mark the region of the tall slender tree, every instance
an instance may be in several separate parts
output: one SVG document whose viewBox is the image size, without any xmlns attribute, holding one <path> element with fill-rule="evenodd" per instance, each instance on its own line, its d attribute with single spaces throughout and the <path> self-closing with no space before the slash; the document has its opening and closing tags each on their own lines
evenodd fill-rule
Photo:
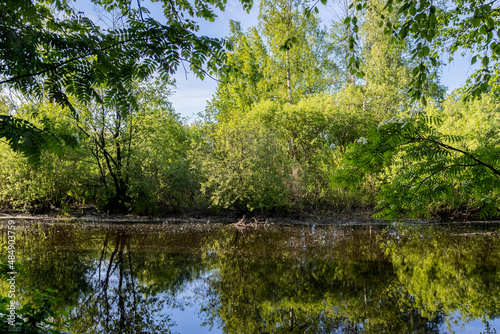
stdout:
<svg viewBox="0 0 500 334">
<path fill-rule="evenodd" d="M 271 58 L 271 63 L 267 70 L 274 74 L 269 76 L 271 84 L 275 86 L 275 99 L 287 102 L 291 104 L 298 101 L 302 96 L 323 92 L 332 87 L 334 74 L 338 70 L 331 56 L 334 46 L 325 28 L 321 26 L 321 22 L 317 14 L 307 15 L 308 3 L 301 0 L 265 0 L 260 3 L 259 27 L 267 44 Z"/>
</svg>

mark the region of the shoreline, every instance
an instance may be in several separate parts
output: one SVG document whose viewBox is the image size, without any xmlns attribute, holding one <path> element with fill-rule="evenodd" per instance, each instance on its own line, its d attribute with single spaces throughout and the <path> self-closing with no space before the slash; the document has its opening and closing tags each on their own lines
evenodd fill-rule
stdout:
<svg viewBox="0 0 500 334">
<path fill-rule="evenodd" d="M 377 219 L 371 218 L 370 214 L 366 213 L 339 214 L 329 217 L 296 217 L 274 216 L 258 215 L 251 217 L 232 215 L 175 215 L 160 217 L 125 215 L 114 214 L 110 215 L 89 214 L 80 216 L 72 215 L 65 217 L 42 214 L 14 214 L 0 213 L 0 223 L 9 220 L 38 221 L 45 222 L 64 222 L 75 221 L 101 223 L 151 223 L 156 224 L 160 223 L 183 224 L 191 223 L 196 224 L 219 224 L 260 225 L 270 224 L 281 225 L 323 225 L 327 226 L 350 225 L 385 225 L 396 222 L 400 223 L 417 224 L 427 224 L 431 225 L 461 223 L 500 223 L 500 220 L 437 220 L 403 219 L 395 220 Z"/>
<path fill-rule="evenodd" d="M 191 223 L 204 224 L 208 223 L 219 224 L 238 224 L 259 225 L 267 224 L 294 225 L 318 225 L 361 224 L 365 225 L 374 224 L 386 224 L 388 221 L 371 218 L 369 214 L 352 214 L 348 215 L 344 214 L 330 217 L 295 217 L 277 216 L 257 215 L 250 217 L 243 215 L 173 215 L 160 217 L 127 215 L 123 214 L 103 215 L 92 214 L 79 216 L 73 215 L 66 217 L 46 215 L 47 214 L 10 214 L 0 213 L 0 222 L 6 220 L 12 219 L 30 221 L 45 221 L 49 222 L 78 221 L 86 222 L 119 223 Z"/>
</svg>

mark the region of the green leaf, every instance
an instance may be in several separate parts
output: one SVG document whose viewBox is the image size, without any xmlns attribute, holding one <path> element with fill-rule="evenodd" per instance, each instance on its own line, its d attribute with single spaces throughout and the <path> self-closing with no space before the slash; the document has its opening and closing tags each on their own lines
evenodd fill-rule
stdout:
<svg viewBox="0 0 500 334">
<path fill-rule="evenodd" d="M 495 28 L 495 24 L 493 19 L 490 16 L 487 20 L 487 22 L 488 28 L 493 29 Z"/>
</svg>

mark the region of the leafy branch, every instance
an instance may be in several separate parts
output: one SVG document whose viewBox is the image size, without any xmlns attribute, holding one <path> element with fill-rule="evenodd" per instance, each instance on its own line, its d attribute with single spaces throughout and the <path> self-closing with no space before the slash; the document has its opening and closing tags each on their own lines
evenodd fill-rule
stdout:
<svg viewBox="0 0 500 334">
<path fill-rule="evenodd" d="M 482 200 L 500 183 L 500 169 L 493 164 L 496 155 L 490 150 L 488 156 L 481 154 L 482 150 L 471 150 L 459 147 L 453 143 L 465 143 L 461 136 L 441 134 L 438 130 L 441 119 L 429 116 L 420 115 L 407 119 L 393 119 L 373 130 L 366 139 L 360 140 L 351 146 L 347 160 L 347 167 L 339 173 L 338 178 L 358 182 L 362 181 L 365 175 L 391 170 L 395 172 L 383 185 L 379 195 L 382 200 L 377 207 L 383 210 L 376 217 L 388 216 L 392 217 L 424 214 L 431 207 L 430 202 L 443 203 L 450 201 L 460 202 L 471 196 L 475 198 L 476 205 L 483 206 L 479 214 L 485 216 L 496 214 L 497 211 L 490 202 Z M 470 189 L 462 198 L 456 194 L 466 190 Z M 442 197 L 441 202 L 437 200 Z"/>
</svg>

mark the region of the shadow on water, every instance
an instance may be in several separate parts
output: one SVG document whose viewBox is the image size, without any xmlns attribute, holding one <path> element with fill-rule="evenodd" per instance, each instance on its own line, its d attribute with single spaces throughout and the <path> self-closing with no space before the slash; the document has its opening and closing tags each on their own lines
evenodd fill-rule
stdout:
<svg viewBox="0 0 500 334">
<path fill-rule="evenodd" d="M 423 333 L 474 332 L 494 333 L 500 329 L 500 260 L 500 225 L 493 224 L 417 226 L 400 225 L 378 226 L 256 226 L 244 228 L 224 225 L 180 224 L 167 225 L 151 224 L 26 223 L 18 222 L 17 255 L 27 272 L 17 282 L 19 295 L 35 289 L 58 289 L 58 309 L 71 309 L 72 333 L 196 333 L 294 333 Z M 1 242 L 4 250 L 7 243 L 6 225 L 2 224 Z M 2 296 L 7 292 L 7 283 L 1 282 Z"/>
</svg>

